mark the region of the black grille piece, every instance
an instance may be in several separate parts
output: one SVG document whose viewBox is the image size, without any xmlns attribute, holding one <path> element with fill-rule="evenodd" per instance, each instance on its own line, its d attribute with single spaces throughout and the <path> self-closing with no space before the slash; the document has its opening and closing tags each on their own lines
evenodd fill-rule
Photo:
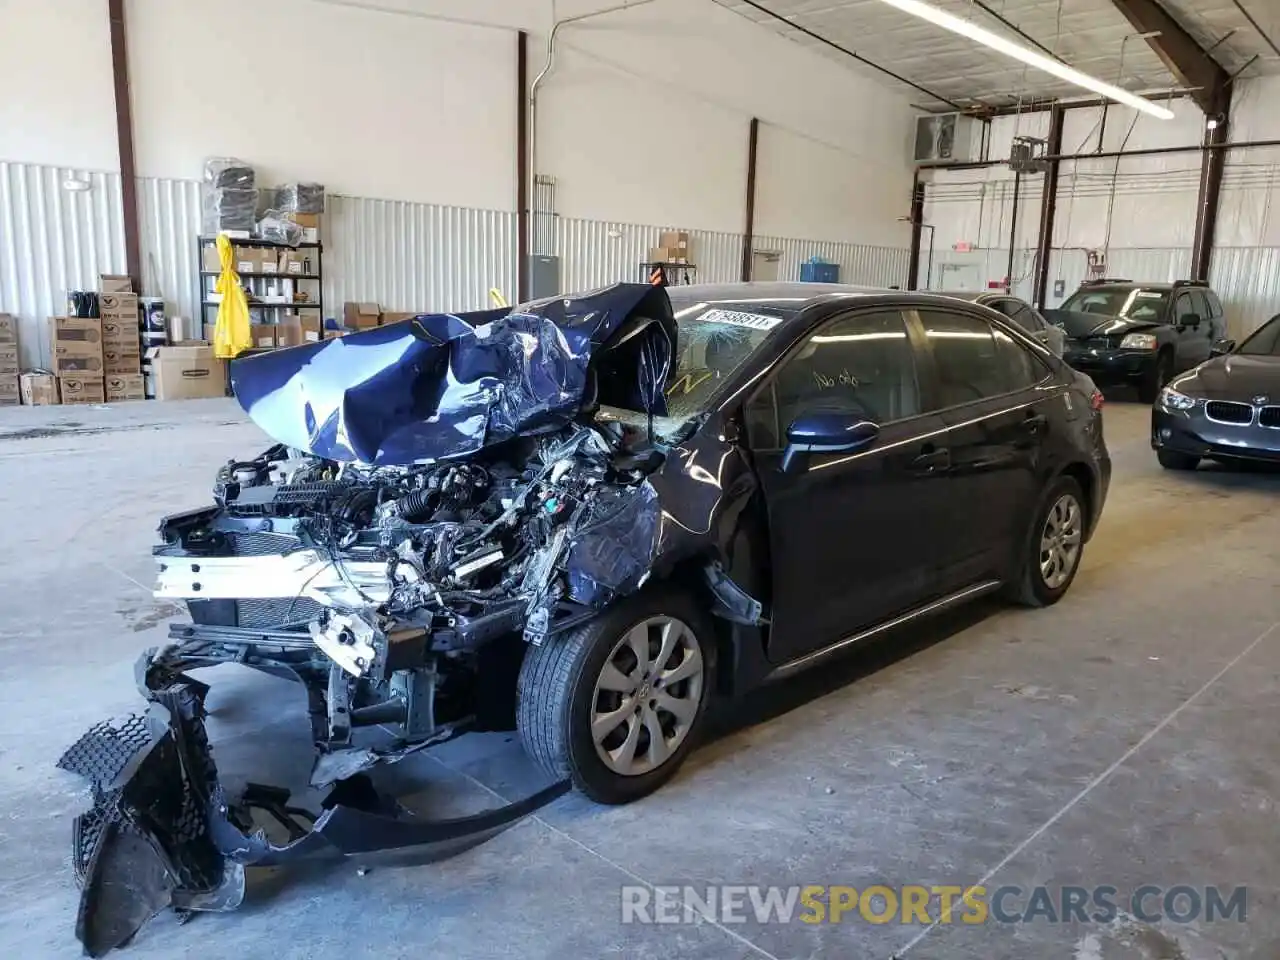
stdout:
<svg viewBox="0 0 1280 960">
<path fill-rule="evenodd" d="M 285 553 L 299 546 L 302 541 L 291 535 L 285 534 L 236 532 L 227 534 L 227 538 L 234 556 L 262 556 Z"/>
<path fill-rule="evenodd" d="M 1259 424 L 1265 427 L 1280 428 L 1280 406 L 1268 406 L 1262 408 L 1259 413 Z"/>
<path fill-rule="evenodd" d="M 1232 424 L 1249 424 L 1253 418 L 1253 409 L 1250 404 L 1231 401 L 1211 401 L 1206 404 L 1206 414 L 1210 420 Z"/>
<path fill-rule="evenodd" d="M 320 616 L 323 606 L 315 600 L 303 597 L 296 599 L 244 599 L 236 601 L 237 625 L 242 628 L 277 629 L 288 626 L 308 623 Z"/>
<path fill-rule="evenodd" d="M 59 768 L 80 775 L 102 790 L 112 790 L 133 756 L 151 741 L 152 735 L 146 716 L 134 714 L 123 718 L 99 722 L 92 727 L 67 749 L 55 765 Z"/>
</svg>

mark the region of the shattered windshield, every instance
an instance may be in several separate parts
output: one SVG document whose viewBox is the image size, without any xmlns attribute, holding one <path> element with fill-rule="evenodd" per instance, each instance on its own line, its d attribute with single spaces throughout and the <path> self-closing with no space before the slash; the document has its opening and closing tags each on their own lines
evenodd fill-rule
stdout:
<svg viewBox="0 0 1280 960">
<path fill-rule="evenodd" d="M 782 311 L 759 304 L 749 304 L 741 311 L 700 303 L 676 312 L 678 328 L 678 355 L 675 374 L 666 391 L 669 418 L 680 420 L 687 419 L 703 411 L 720 386 L 738 371 L 784 319 Z"/>
</svg>

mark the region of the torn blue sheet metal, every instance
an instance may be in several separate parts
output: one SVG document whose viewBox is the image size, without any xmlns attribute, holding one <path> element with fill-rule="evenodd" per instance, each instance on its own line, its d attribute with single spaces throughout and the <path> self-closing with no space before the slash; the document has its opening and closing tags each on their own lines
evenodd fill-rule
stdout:
<svg viewBox="0 0 1280 960">
<path fill-rule="evenodd" d="M 676 326 L 666 291 L 644 284 L 620 284 L 572 297 L 540 301 L 507 310 L 428 315 L 326 341 L 235 360 L 230 367 L 233 392 L 250 417 L 278 442 L 330 460 L 390 465 L 458 458 L 511 438 L 561 429 L 585 407 L 598 402 L 663 416 L 666 412 L 664 391 L 676 356 Z"/>
</svg>

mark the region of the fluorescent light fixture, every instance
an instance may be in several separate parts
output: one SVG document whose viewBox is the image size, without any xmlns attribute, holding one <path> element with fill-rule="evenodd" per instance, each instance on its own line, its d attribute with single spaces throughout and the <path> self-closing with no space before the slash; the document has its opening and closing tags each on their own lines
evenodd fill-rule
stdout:
<svg viewBox="0 0 1280 960">
<path fill-rule="evenodd" d="M 1017 44 L 974 24 L 918 0 L 881 0 L 889 5 L 958 34 L 1061 79 L 1158 118 L 1167 120 L 1175 117 L 1173 112 L 1146 99 L 1074 69 L 1052 58 Z"/>
</svg>

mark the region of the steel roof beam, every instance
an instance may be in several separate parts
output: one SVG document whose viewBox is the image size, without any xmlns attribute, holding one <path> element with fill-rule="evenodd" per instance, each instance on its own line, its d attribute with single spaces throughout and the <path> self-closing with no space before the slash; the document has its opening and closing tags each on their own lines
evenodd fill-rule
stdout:
<svg viewBox="0 0 1280 960">
<path fill-rule="evenodd" d="M 1197 43 L 1182 25 L 1155 0 L 1111 0 L 1114 5 L 1146 41 L 1177 80 L 1184 86 L 1204 113 L 1209 116 L 1225 115 L 1229 102 L 1229 77 L 1225 69 Z"/>
</svg>

